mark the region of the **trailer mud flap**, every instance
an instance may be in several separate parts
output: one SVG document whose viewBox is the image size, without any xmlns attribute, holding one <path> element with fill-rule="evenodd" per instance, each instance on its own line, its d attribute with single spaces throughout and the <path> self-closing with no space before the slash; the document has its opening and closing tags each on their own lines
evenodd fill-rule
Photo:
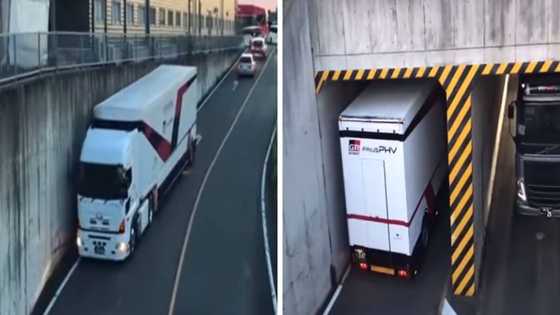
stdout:
<svg viewBox="0 0 560 315">
<path fill-rule="evenodd" d="M 475 296 L 477 285 L 475 281 L 477 272 L 475 264 L 475 236 L 473 195 L 472 134 L 472 121 L 471 116 L 472 100 L 471 96 L 472 82 L 479 76 L 513 74 L 550 73 L 560 73 L 560 62 L 551 60 L 543 61 L 483 64 L 439 65 L 424 67 L 384 68 L 341 70 L 328 70 L 316 72 L 315 85 L 317 95 L 328 82 L 347 81 L 361 81 L 399 79 L 413 79 L 432 78 L 437 80 L 445 90 L 447 99 L 447 130 L 449 177 L 451 241 L 451 290 L 455 295 L 466 296 Z"/>
</svg>

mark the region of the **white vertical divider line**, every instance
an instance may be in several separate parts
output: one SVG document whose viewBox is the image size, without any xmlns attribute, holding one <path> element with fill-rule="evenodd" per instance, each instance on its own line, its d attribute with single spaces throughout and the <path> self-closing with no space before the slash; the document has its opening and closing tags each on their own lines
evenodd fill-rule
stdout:
<svg viewBox="0 0 560 315">
<path fill-rule="evenodd" d="M 264 244 L 265 254 L 267 266 L 268 275 L 271 288 L 272 301 L 275 314 L 277 314 L 277 305 L 276 288 L 274 284 L 274 279 L 272 271 L 272 267 L 268 233 L 266 211 L 266 178 L 268 166 L 268 163 L 272 147 L 277 130 L 277 128 L 275 127 L 271 136 L 270 140 L 265 157 L 264 161 L 261 182 L 261 215 L 264 238 Z"/>
</svg>

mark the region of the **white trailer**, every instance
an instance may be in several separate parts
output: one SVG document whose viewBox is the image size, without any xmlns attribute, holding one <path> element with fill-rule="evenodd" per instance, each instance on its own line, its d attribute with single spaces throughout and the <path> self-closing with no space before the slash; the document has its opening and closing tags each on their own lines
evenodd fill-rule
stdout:
<svg viewBox="0 0 560 315">
<path fill-rule="evenodd" d="M 441 186 L 447 172 L 444 120 L 445 96 L 442 88 L 433 80 L 393 80 L 371 83 L 339 116 L 339 127 L 349 238 L 353 261 L 362 269 L 408 278 L 417 273 L 423 249 L 427 246 L 431 217 L 436 215 L 435 196 Z"/>
<path fill-rule="evenodd" d="M 175 179 L 184 166 L 194 161 L 196 143 L 198 138 L 196 128 L 197 104 L 200 98 L 195 67 L 163 65 L 94 107 L 94 118 L 87 132 L 82 148 L 79 168 L 77 201 L 79 225 L 77 243 L 80 256 L 113 260 L 124 260 L 132 253 L 139 238 L 152 221 L 153 215 L 157 210 L 160 197 Z"/>
</svg>

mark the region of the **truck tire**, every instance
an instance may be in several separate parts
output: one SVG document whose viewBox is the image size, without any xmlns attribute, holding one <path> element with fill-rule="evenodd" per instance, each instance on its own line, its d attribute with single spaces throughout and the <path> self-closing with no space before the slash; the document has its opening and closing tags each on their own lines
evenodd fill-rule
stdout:
<svg viewBox="0 0 560 315">
<path fill-rule="evenodd" d="M 129 243 L 129 256 L 132 256 L 134 253 L 136 246 L 137 239 L 136 220 L 134 224 L 132 226 Z"/>
<path fill-rule="evenodd" d="M 420 237 L 421 245 L 425 248 L 429 247 L 428 246 L 429 240 L 429 227 L 428 214 L 425 214 L 422 224 L 422 228 Z"/>
<path fill-rule="evenodd" d="M 153 214 L 158 212 L 158 201 L 159 203 L 158 196 L 158 189 L 154 187 L 151 192 L 149 198 L 149 208 L 151 212 L 151 217 L 149 214 L 149 223 L 151 223 L 152 222 Z"/>
<path fill-rule="evenodd" d="M 153 204 L 150 199 L 148 209 L 148 227 L 152 225 L 151 224 L 153 220 L 153 212 L 154 214 L 153 208 Z"/>
<path fill-rule="evenodd" d="M 193 139 L 189 140 L 188 151 L 187 157 L 188 155 L 187 162 L 187 167 L 189 167 L 189 168 L 193 166 L 195 161 L 195 156 L 196 146 Z"/>
</svg>

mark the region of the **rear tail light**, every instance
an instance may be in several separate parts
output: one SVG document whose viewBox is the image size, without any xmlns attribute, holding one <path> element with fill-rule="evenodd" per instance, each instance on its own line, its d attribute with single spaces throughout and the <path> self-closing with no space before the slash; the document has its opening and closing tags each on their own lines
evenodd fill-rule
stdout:
<svg viewBox="0 0 560 315">
<path fill-rule="evenodd" d="M 398 276 L 402 277 L 403 278 L 408 278 L 409 276 L 409 274 L 407 270 L 398 270 L 398 273 L 397 271 Z"/>
<path fill-rule="evenodd" d="M 366 270 L 367 268 L 367 263 L 363 263 L 363 262 L 359 264 L 359 266 L 362 270 Z"/>
<path fill-rule="evenodd" d="M 125 219 L 123 219 L 120 224 L 119 227 L 119 233 L 121 233 L 121 234 L 125 232 Z"/>
</svg>

